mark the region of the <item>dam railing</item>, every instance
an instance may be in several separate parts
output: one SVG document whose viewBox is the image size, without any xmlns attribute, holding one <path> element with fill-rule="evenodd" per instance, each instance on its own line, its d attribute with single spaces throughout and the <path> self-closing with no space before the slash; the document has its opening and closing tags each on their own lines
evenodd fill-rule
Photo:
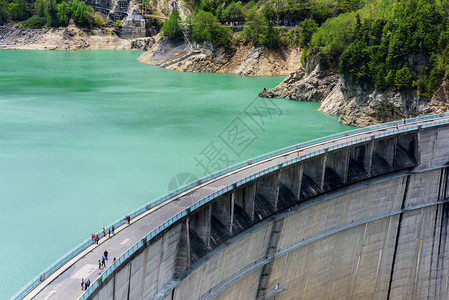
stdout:
<svg viewBox="0 0 449 300">
<path fill-rule="evenodd" d="M 236 164 L 201 178 L 183 186 L 174 191 L 170 192 L 151 202 L 135 210 L 129 214 L 131 219 L 145 212 L 167 200 L 205 182 L 216 178 L 222 175 L 263 160 L 267 159 L 312 145 L 330 141 L 339 138 L 398 125 L 405 125 L 398 129 L 393 129 L 370 136 L 341 143 L 303 155 L 253 174 L 210 195 L 195 203 L 188 208 L 174 216 L 165 222 L 147 235 L 144 240 L 148 242 L 161 232 L 185 216 L 190 212 L 209 202 L 219 196 L 239 186 L 278 169 L 323 153 L 328 151 L 346 147 L 376 138 L 419 129 L 439 125 L 448 124 L 449 120 L 439 120 L 418 125 L 408 125 L 407 124 L 435 119 L 442 117 L 448 117 L 449 113 L 445 113 L 413 118 L 402 121 L 394 121 L 335 134 L 290 146 Z M 32 280 L 10 299 L 21 299 L 68 261 L 94 243 L 93 239 L 88 239 L 74 248 Z M 100 284 L 100 280 L 103 281 L 120 265 L 131 255 L 140 249 L 145 243 L 141 240 L 124 253 L 119 259 L 103 272 L 101 276 L 97 278 L 79 299 L 83 300 L 90 296 Z M 117 228 L 127 222 L 123 217 L 105 228 L 107 233 L 113 226 Z M 104 236 L 102 229 L 97 233 L 100 238 Z"/>
</svg>

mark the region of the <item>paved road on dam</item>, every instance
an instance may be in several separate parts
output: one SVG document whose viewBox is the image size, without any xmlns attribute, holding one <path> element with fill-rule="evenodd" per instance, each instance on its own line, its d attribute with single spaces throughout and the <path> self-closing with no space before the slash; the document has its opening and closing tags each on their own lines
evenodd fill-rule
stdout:
<svg viewBox="0 0 449 300">
<path fill-rule="evenodd" d="M 63 266 L 28 294 L 24 299 L 76 299 L 82 295 L 81 284 L 81 278 L 88 279 L 92 282 L 104 271 L 99 269 L 98 262 L 106 249 L 109 253 L 109 259 L 106 264 L 107 268 L 111 263 L 113 258 L 121 255 L 137 242 L 146 237 L 147 234 L 172 217 L 209 195 L 227 186 L 258 172 L 270 167 L 309 153 L 346 142 L 354 141 L 363 137 L 369 137 L 375 133 L 396 130 L 396 126 L 392 126 L 351 135 L 305 147 L 264 160 L 235 170 L 199 185 L 168 200 L 132 220 L 130 225 L 125 225 L 116 230 L 116 234 L 110 238 L 106 237 L 100 240 L 99 245 L 92 245 Z M 400 125 L 399 129 L 410 125 L 415 123 L 407 123 L 407 125 Z M 419 122 L 421 123 L 433 121 L 434 119 Z M 448 116 L 437 120 L 449 119 Z"/>
</svg>

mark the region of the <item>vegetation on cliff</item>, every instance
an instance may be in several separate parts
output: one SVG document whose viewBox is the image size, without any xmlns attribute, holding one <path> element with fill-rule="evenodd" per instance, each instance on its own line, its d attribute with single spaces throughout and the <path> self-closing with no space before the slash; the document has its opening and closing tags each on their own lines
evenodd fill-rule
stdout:
<svg viewBox="0 0 449 300">
<path fill-rule="evenodd" d="M 187 10 L 193 12 L 184 21 L 194 40 L 200 43 L 207 41 L 218 47 L 229 46 L 236 43 L 250 44 L 259 47 L 265 47 L 271 49 L 276 49 L 283 45 L 298 46 L 305 46 L 318 26 L 328 19 L 337 16 L 341 13 L 355 10 L 364 5 L 367 0 L 308 0 L 304 1 L 294 0 L 271 0 L 249 1 L 207 0 L 186 0 Z M 231 27 L 237 25 L 244 26 L 240 33 L 235 34 L 224 24 L 232 24 Z M 176 24 L 171 17 L 166 22 L 172 25 Z M 165 36 L 172 35 L 162 31 Z"/>
<path fill-rule="evenodd" d="M 381 90 L 416 91 L 420 96 L 431 97 L 441 83 L 443 78 L 449 75 L 449 28 L 448 24 L 449 0 L 275 0 L 266 0 L 243 2 L 230 2 L 223 0 L 189 0 L 185 3 L 193 13 L 186 21 L 193 39 L 198 42 L 211 41 L 214 46 L 220 47 L 240 43 L 275 49 L 286 44 L 303 48 L 303 60 L 317 58 L 322 70 L 331 69 L 337 70 L 352 81 L 363 86 L 374 86 Z M 233 35 L 220 24 L 244 24 L 243 31 Z"/>
<path fill-rule="evenodd" d="M 78 26 L 90 28 L 95 27 L 100 27 L 104 26 L 104 20 L 100 13 L 94 11 L 93 7 L 87 6 L 82 0 L 69 0 L 65 1 L 57 0 L 0 0 L 0 26 L 10 20 L 18 22 L 24 27 L 33 28 L 40 28 L 46 25 L 49 27 L 68 26 L 71 18 Z"/>
<path fill-rule="evenodd" d="M 431 97 L 440 84 L 443 77 L 449 75 L 449 38 L 448 23 L 449 1 L 445 0 L 374 0 L 367 3 L 357 11 L 343 14 L 328 20 L 319 27 L 307 44 L 308 56 L 318 56 L 321 69 L 339 68 L 340 72 L 352 79 L 355 83 L 362 84 L 374 85 L 381 90 L 393 89 L 410 91 L 415 90 L 422 96 Z"/>
<path fill-rule="evenodd" d="M 171 14 L 168 20 L 164 22 L 164 24 L 161 29 L 162 34 L 167 37 L 169 38 L 176 39 L 180 38 L 183 36 L 180 25 L 181 19 L 179 13 L 179 12 L 176 8 Z"/>
</svg>

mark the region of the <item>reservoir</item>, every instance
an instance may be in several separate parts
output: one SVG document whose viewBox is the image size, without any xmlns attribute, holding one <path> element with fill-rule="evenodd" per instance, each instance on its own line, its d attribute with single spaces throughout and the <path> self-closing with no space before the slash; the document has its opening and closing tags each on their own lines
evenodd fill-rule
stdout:
<svg viewBox="0 0 449 300">
<path fill-rule="evenodd" d="M 120 51 L 38 51 L 0 50 L 0 299 L 7 299 L 34 277 L 71 249 L 94 233 L 128 213 L 186 182 L 252 157 L 300 142 L 351 129 L 337 122 L 337 117 L 329 116 L 317 111 L 319 104 L 276 99 L 270 100 L 257 98 L 257 94 L 264 88 L 272 88 L 282 81 L 283 77 L 242 77 L 237 75 L 175 72 L 139 63 L 135 60 L 142 52 Z M 122 253 L 109 253 L 118 257 Z"/>
</svg>

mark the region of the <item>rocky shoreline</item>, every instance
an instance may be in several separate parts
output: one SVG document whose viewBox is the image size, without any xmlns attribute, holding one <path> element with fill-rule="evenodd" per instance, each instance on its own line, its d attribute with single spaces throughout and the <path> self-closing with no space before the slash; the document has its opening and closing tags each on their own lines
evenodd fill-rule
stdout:
<svg viewBox="0 0 449 300">
<path fill-rule="evenodd" d="M 277 51 L 247 46 L 238 46 L 228 49 L 219 49 L 215 51 L 205 45 L 198 45 L 193 49 L 183 42 L 164 39 L 159 43 L 155 43 L 153 47 L 147 52 L 141 55 L 138 60 L 143 63 L 158 66 L 172 70 L 188 72 L 202 72 L 227 73 L 248 76 L 285 76 L 297 69 L 300 64 L 301 51 L 298 49 L 285 47 Z"/>
<path fill-rule="evenodd" d="M 317 64 L 312 70 L 306 70 L 302 68 L 291 74 L 275 88 L 262 91 L 258 96 L 269 98 L 284 98 L 299 101 L 315 101 L 321 103 L 319 110 L 331 115 L 339 115 L 339 123 L 355 126 L 362 127 L 405 118 L 428 114 L 446 112 L 449 108 L 449 92 L 445 80 L 431 98 L 423 97 L 415 93 L 393 90 L 381 91 L 369 85 L 363 86 L 354 83 L 350 80 L 341 76 L 337 71 L 322 71 Z"/>
<path fill-rule="evenodd" d="M 91 31 L 81 29 L 72 24 L 65 28 L 45 29 L 23 29 L 13 25 L 0 26 L 0 49 L 53 50 L 146 50 L 137 60 L 143 63 L 177 71 L 196 72 L 228 73 L 246 76 L 287 76 L 277 87 L 262 91 L 258 96 L 269 98 L 282 98 L 300 101 L 312 101 L 321 103 L 319 110 L 331 115 L 338 115 L 340 123 L 361 127 L 404 118 L 433 113 L 441 113 L 449 110 L 449 91 L 447 81 L 443 82 L 432 98 L 422 97 L 415 93 L 391 90 L 382 92 L 371 86 L 361 86 L 340 75 L 337 70 L 321 70 L 316 60 L 309 59 L 304 66 L 300 63 L 301 49 L 284 47 L 277 51 L 240 45 L 227 49 L 212 50 L 208 45 L 191 45 L 182 41 L 175 41 L 167 39 L 161 39 L 159 35 L 152 37 L 132 39 L 122 39 L 108 29 L 98 29 Z"/>
<path fill-rule="evenodd" d="M 84 30 L 79 28 L 72 24 L 67 27 L 61 28 L 25 29 L 11 24 L 10 25 L 0 26 L 0 49 L 42 50 L 146 50 L 150 48 L 154 42 L 154 38 L 122 39 L 116 35 L 113 31 L 106 28 L 90 30 Z"/>
</svg>

